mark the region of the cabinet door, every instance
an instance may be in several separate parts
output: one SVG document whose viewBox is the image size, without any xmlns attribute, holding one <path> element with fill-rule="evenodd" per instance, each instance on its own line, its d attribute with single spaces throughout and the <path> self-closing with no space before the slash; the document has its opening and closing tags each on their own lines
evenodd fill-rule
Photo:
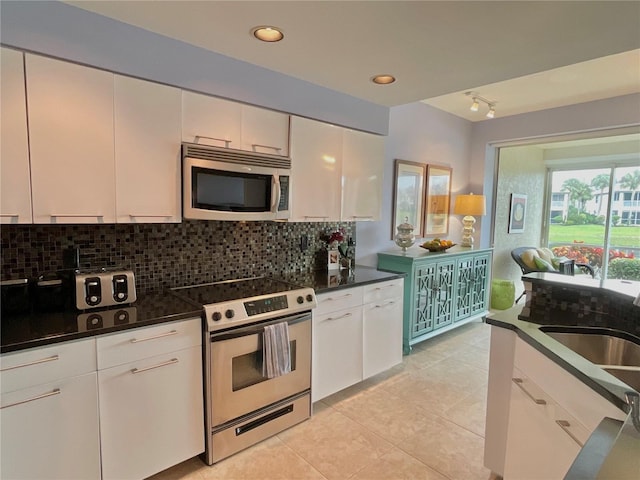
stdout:
<svg viewBox="0 0 640 480">
<path fill-rule="evenodd" d="M 363 310 L 363 378 L 367 378 L 390 368 L 402 362 L 402 296 L 393 299 L 389 299 L 364 305 Z"/>
<path fill-rule="evenodd" d="M 346 129 L 343 136 L 342 196 L 342 221 L 380 221 L 382 196 L 382 181 L 384 157 L 384 137 Z"/>
<path fill-rule="evenodd" d="M 434 302 L 436 301 L 437 267 L 435 263 L 419 265 L 416 269 L 415 276 L 413 280 L 415 292 L 415 303 L 412 310 L 410 337 L 412 339 L 420 336 L 433 330 L 434 326 Z"/>
<path fill-rule="evenodd" d="M 7 393 L 2 395 L 2 408 L 0 412 L 1 458 L 2 478 L 13 479 L 96 479 L 100 478 L 100 437 L 98 417 L 98 402 L 96 372 Z"/>
<path fill-rule="evenodd" d="M 0 103 L 0 164 L 0 223 L 4 224 L 13 223 L 32 223 L 30 174 L 24 72 L 23 53 L 6 48 L 0 48 L 1 65 L 0 70 L 0 84 L 2 101 Z"/>
<path fill-rule="evenodd" d="M 244 150 L 284 156 L 288 156 L 289 152 L 289 115 L 265 109 L 247 105 L 242 105 L 241 136 L 241 148 Z"/>
<path fill-rule="evenodd" d="M 489 288 L 491 263 L 491 254 L 482 254 L 474 256 L 473 263 L 473 272 L 471 290 L 471 315 L 478 314 L 484 312 L 488 309 Z"/>
<path fill-rule="evenodd" d="M 457 260 L 456 265 L 456 283 L 454 295 L 454 321 L 458 321 L 485 312 L 487 308 L 488 293 L 489 289 L 491 256 L 487 253 L 473 256 L 466 256 Z"/>
<path fill-rule="evenodd" d="M 204 432 L 202 378 L 202 355 L 200 346 L 161 355 L 103 370 L 98 372 L 102 463 L 102 479 L 134 479 L 145 478 L 199 454 L 204 451 Z"/>
<path fill-rule="evenodd" d="M 356 383 L 362 380 L 363 339 L 362 322 L 362 306 L 327 313 L 320 315 L 313 314 L 312 387 L 312 401 L 316 401 Z"/>
<path fill-rule="evenodd" d="M 241 149 L 241 129 L 242 105 L 238 103 L 192 92 L 182 91 L 182 141 L 236 149 Z"/>
<path fill-rule="evenodd" d="M 508 479 L 563 479 L 581 447 L 555 422 L 553 405 L 539 388 L 514 369 L 514 378 L 521 380 L 519 384 L 512 382 L 504 477 Z"/>
<path fill-rule="evenodd" d="M 440 328 L 453 322 L 453 306 L 455 278 L 455 269 L 454 260 L 445 262 L 438 262 L 436 269 L 436 282 L 434 286 L 435 290 L 433 309 L 434 307 L 434 329 Z"/>
<path fill-rule="evenodd" d="M 34 223 L 115 223 L 115 181 L 113 107 L 113 74 L 95 69 L 42 57 L 26 54 L 26 72 L 30 141 Z"/>
<path fill-rule="evenodd" d="M 181 218 L 180 203 L 181 186 L 180 179 L 181 115 L 181 91 L 176 88 L 116 75 L 115 80 L 115 146 L 117 223 L 144 223 L 179 222 Z"/>
<path fill-rule="evenodd" d="M 340 220 L 341 198 L 342 138 L 342 129 L 315 121 L 292 116 L 291 120 L 292 198 L 292 221 L 336 221 Z"/>
</svg>

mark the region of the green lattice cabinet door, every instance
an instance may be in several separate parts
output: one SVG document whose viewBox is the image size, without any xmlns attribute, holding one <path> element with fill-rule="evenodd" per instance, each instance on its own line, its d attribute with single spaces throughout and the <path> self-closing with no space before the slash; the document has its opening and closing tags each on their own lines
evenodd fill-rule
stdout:
<svg viewBox="0 0 640 480">
<path fill-rule="evenodd" d="M 480 255 L 476 255 L 473 259 L 473 276 L 470 290 L 471 294 L 471 315 L 487 310 L 488 293 L 490 276 L 491 257 L 490 254 L 482 254 Z"/>
<path fill-rule="evenodd" d="M 454 297 L 454 321 L 461 320 L 470 316 L 472 311 L 472 295 L 471 291 L 473 287 L 474 279 L 474 257 L 469 256 L 457 259 L 456 272 L 456 285 Z"/>
<path fill-rule="evenodd" d="M 435 294 L 435 289 L 437 278 L 437 265 L 434 263 L 417 267 L 415 271 L 414 285 L 415 291 L 415 300 L 411 325 L 410 338 L 415 338 L 421 335 L 432 331 L 434 327 L 434 310 L 433 305 Z"/>
<path fill-rule="evenodd" d="M 448 261 L 446 262 L 438 262 L 436 265 L 436 280 L 433 305 L 434 311 L 434 330 L 453 323 L 454 313 L 454 307 L 455 261 Z"/>
</svg>

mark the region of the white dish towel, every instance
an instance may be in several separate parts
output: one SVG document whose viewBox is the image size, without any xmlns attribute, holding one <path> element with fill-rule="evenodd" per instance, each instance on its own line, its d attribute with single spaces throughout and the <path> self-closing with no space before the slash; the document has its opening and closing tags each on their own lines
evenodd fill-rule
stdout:
<svg viewBox="0 0 640 480">
<path fill-rule="evenodd" d="M 290 348 L 288 326 L 288 322 L 282 322 L 277 324 L 267 326 L 264 328 L 263 341 L 263 375 L 267 378 L 274 378 L 291 372 Z"/>
</svg>

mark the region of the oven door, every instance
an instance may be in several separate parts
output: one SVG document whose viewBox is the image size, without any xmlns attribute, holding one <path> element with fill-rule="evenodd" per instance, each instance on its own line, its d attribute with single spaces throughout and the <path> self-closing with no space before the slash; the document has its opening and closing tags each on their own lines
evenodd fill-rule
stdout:
<svg viewBox="0 0 640 480">
<path fill-rule="evenodd" d="M 211 425 L 215 427 L 241 416 L 252 412 L 291 396 L 310 389 L 311 363 L 311 312 L 281 318 L 211 335 L 211 366 L 210 371 L 211 399 Z M 262 375 L 262 351 L 264 326 L 282 322 L 288 322 L 291 357 L 291 372 L 274 378 L 268 379 Z"/>
</svg>

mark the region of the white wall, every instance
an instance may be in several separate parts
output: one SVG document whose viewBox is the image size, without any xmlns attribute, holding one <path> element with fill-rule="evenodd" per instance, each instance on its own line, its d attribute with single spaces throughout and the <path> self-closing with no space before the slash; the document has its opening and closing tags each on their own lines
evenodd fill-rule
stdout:
<svg viewBox="0 0 640 480">
<path fill-rule="evenodd" d="M 357 245 L 357 263 L 372 266 L 377 264 L 377 252 L 390 249 L 399 249 L 391 239 L 394 171 L 394 159 L 399 159 L 427 164 L 431 163 L 452 167 L 452 205 L 457 193 L 466 192 L 469 183 L 468 168 L 472 124 L 468 121 L 442 111 L 423 103 L 414 103 L 391 108 L 390 114 L 389 133 L 385 146 L 385 166 L 383 180 L 382 219 L 378 222 L 358 222 L 356 231 Z M 459 243 L 461 238 L 462 228 L 460 220 L 451 214 L 448 237 Z M 417 242 L 412 248 L 419 248 Z"/>
<path fill-rule="evenodd" d="M 529 246 L 536 247 L 540 246 L 540 239 L 542 232 L 542 221 L 544 214 L 544 192 L 546 168 L 544 161 L 544 150 L 535 146 L 506 147 L 500 150 L 498 177 L 496 196 L 494 250 L 492 276 L 499 279 L 511 280 L 515 282 L 517 295 L 524 289 L 520 279 L 522 275 L 521 270 L 509 255 L 512 249 L 522 246 Z M 512 193 L 527 194 L 527 205 L 525 213 L 525 229 L 523 233 L 509 233 L 508 228 L 510 209 L 510 197 Z"/>
</svg>

